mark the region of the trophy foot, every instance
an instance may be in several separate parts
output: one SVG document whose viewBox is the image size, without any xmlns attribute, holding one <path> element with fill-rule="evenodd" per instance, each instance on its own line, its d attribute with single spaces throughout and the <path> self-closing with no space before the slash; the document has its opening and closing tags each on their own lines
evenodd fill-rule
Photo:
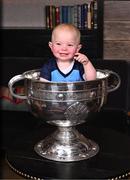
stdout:
<svg viewBox="0 0 130 180">
<path fill-rule="evenodd" d="M 73 127 L 59 127 L 53 134 L 40 141 L 40 142 L 35 145 L 34 150 L 41 156 L 50 160 L 65 162 L 70 162 L 84 160 L 96 155 L 97 154 L 99 150 L 99 146 L 93 141 L 89 139 L 88 139 L 81 134 Z"/>
</svg>

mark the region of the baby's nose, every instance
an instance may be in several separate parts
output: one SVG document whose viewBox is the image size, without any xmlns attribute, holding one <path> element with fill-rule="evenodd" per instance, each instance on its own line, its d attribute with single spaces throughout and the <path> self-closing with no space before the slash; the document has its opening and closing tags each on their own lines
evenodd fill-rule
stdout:
<svg viewBox="0 0 130 180">
<path fill-rule="evenodd" d="M 66 45 L 62 45 L 62 49 L 65 50 L 67 49 L 67 46 Z"/>
</svg>

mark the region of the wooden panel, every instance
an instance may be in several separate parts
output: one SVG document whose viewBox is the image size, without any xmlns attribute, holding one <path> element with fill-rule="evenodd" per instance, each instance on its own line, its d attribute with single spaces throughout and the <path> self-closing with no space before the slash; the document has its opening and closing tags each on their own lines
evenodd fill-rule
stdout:
<svg viewBox="0 0 130 180">
<path fill-rule="evenodd" d="M 104 16 L 105 20 L 130 20 L 130 2 L 129 0 L 125 1 L 111 1 L 105 0 L 104 5 Z"/>
<path fill-rule="evenodd" d="M 104 59 L 125 59 L 130 60 L 130 18 L 130 1 L 128 0 L 105 0 L 104 3 Z"/>
<path fill-rule="evenodd" d="M 105 21 L 104 24 L 104 40 L 130 40 L 130 21 Z"/>
<path fill-rule="evenodd" d="M 130 60 L 130 41 L 104 41 L 104 59 L 126 59 Z"/>
</svg>

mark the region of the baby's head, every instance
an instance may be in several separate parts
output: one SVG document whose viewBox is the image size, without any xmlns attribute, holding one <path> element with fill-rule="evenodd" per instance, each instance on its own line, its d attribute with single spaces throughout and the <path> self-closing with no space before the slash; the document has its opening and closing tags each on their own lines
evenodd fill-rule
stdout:
<svg viewBox="0 0 130 180">
<path fill-rule="evenodd" d="M 77 52 L 78 53 L 82 46 L 81 47 L 80 40 L 80 32 L 74 25 L 70 24 L 59 24 L 53 29 L 52 33 L 51 42 L 49 42 L 49 46 L 53 54 L 56 58 L 57 60 L 64 61 L 72 61 L 72 60 Z"/>
<path fill-rule="evenodd" d="M 52 40 L 52 42 L 55 41 L 55 40 L 58 34 L 58 37 L 61 33 L 62 37 L 66 38 L 67 36 L 67 35 L 74 41 L 75 41 L 76 44 L 80 44 L 80 35 L 81 37 L 80 32 L 74 25 L 70 24 L 65 23 L 61 24 L 60 24 L 55 27 L 52 32 L 51 42 Z"/>
</svg>

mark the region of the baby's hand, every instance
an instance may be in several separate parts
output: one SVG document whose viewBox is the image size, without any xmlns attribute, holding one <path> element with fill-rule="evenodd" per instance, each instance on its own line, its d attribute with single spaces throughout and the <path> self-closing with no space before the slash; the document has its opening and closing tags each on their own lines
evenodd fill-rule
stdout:
<svg viewBox="0 0 130 180">
<path fill-rule="evenodd" d="M 83 65 L 87 65 L 89 61 L 89 60 L 86 55 L 85 55 L 81 53 L 75 53 L 74 59 L 83 64 Z"/>
</svg>

